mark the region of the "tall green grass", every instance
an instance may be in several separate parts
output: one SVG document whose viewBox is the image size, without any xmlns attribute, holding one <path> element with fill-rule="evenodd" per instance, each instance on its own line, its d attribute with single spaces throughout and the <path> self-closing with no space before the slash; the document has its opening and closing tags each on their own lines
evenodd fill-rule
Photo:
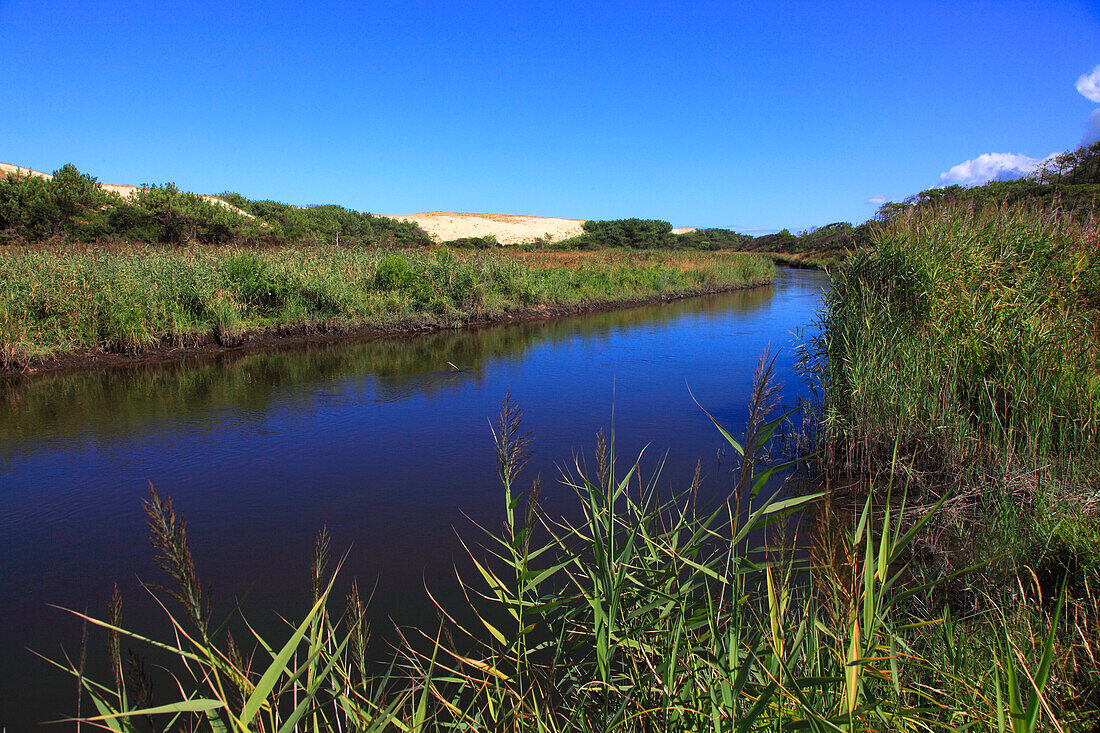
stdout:
<svg viewBox="0 0 1100 733">
<path fill-rule="evenodd" d="M 890 468 L 894 447 L 899 446 L 915 485 L 927 497 L 949 497 L 943 523 L 926 539 L 932 567 L 952 568 L 980 559 L 992 564 L 981 576 L 1012 597 L 1021 574 L 1037 571 L 1049 594 L 1067 572 L 1077 579 L 1100 568 L 1100 336 L 1100 248 L 1096 229 L 1066 214 L 1025 205 L 975 208 L 957 202 L 905 211 L 880 231 L 874 249 L 856 256 L 835 270 L 833 288 L 826 298 L 820 334 L 807 351 L 807 365 L 820 377 L 823 389 L 815 443 L 830 481 L 860 481 Z"/>
<path fill-rule="evenodd" d="M 774 267 L 763 258 L 741 255 L 595 253 L 569 266 L 501 254 L 457 255 L 450 251 L 391 251 L 323 246 L 250 249 L 228 246 L 167 249 L 134 245 L 120 248 L 90 247 L 5 248 L 0 255 L 0 355 L 9 366 L 82 349 L 134 352 L 158 345 L 187 345 L 214 335 L 223 345 L 236 345 L 247 332 L 293 327 L 320 329 L 415 326 L 441 327 L 549 306 L 581 306 L 698 292 L 771 282 Z"/>
<path fill-rule="evenodd" d="M 818 345 L 827 390 L 823 429 L 854 442 L 881 437 L 889 447 L 897 434 L 929 444 L 948 469 L 982 461 L 1017 461 L 1028 467 L 1054 465 L 1063 474 L 1094 464 L 1100 436 L 1100 304 L 1093 289 L 1100 280 L 1100 254 L 1095 233 L 1058 216 L 1025 207 L 976 210 L 960 206 L 945 206 L 906 214 L 884 230 L 874 248 L 839 269 L 827 300 L 823 333 Z"/>
</svg>

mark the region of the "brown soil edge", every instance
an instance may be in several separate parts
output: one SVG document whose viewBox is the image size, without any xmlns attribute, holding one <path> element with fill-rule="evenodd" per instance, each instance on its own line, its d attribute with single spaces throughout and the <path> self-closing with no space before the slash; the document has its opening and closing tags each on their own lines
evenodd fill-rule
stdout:
<svg viewBox="0 0 1100 733">
<path fill-rule="evenodd" d="M 768 258 L 778 267 L 786 267 L 792 269 L 800 269 L 822 271 L 827 271 L 835 265 L 832 263 L 826 263 L 818 259 L 806 258 L 800 259 L 791 257 L 791 255 L 784 253 L 762 252 L 752 252 Z"/>
<path fill-rule="evenodd" d="M 678 291 L 639 298 L 594 301 L 585 303 L 545 305 L 505 313 L 475 314 L 468 320 L 442 321 L 411 319 L 387 327 L 365 326 L 320 322 L 282 325 L 267 329 L 243 332 L 240 345 L 226 346 L 220 344 L 215 333 L 197 334 L 186 344 L 163 343 L 132 353 L 121 353 L 98 349 L 86 349 L 33 361 L 14 368 L 0 366 L 0 381 L 9 381 L 63 373 L 105 371 L 141 365 L 173 362 L 196 357 L 210 357 L 231 353 L 237 354 L 311 343 L 326 343 L 344 340 L 368 340 L 416 335 L 458 329 L 474 329 L 503 324 L 549 320 L 576 315 L 632 308 L 771 285 L 773 281 L 761 280 L 726 286 Z"/>
</svg>

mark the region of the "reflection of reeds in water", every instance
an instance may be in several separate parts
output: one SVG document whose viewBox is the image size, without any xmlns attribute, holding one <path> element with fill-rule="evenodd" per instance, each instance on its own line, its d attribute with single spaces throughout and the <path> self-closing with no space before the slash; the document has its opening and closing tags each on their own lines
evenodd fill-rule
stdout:
<svg viewBox="0 0 1100 733">
<path fill-rule="evenodd" d="M 179 587 L 186 618 L 173 621 L 174 640 L 156 647 L 174 657 L 176 686 L 150 709 L 138 709 L 123 683 L 98 685 L 71 668 L 95 706 L 86 719 L 123 732 L 147 715 L 162 729 L 264 730 L 671 731 L 767 731 L 1034 730 L 1094 714 L 1097 707 L 1076 710 L 1066 703 L 1079 674 L 1094 670 L 1096 612 L 1080 605 L 1073 622 L 1082 635 L 1071 664 L 1057 629 L 1064 628 L 1065 598 L 1025 620 L 969 619 L 1001 634 L 961 637 L 959 623 L 927 606 L 931 588 L 905 568 L 911 543 L 931 514 L 904 528 L 893 496 L 904 496 L 902 471 L 889 477 L 880 509 L 869 496 L 850 521 L 828 523 L 830 538 L 807 556 L 784 547 L 752 545 L 760 536 L 783 536 L 786 515 L 819 499 L 820 495 L 788 497 L 763 491 L 773 468 L 758 457 L 779 422 L 770 413 L 770 362 L 759 370 L 748 435 L 738 441 L 715 423 L 742 460 L 728 504 L 711 511 L 696 506 L 690 490 L 661 499 L 658 469 L 644 479 L 640 458 L 622 463 L 613 433 L 600 445 L 594 474 L 579 464 L 565 483 L 577 496 L 579 519 L 570 522 L 539 510 L 537 483 L 526 493 L 518 485 L 527 447 L 519 410 L 506 399 L 495 434 L 506 518 L 501 528 L 484 530 L 480 545 L 468 544 L 473 570 L 464 585 L 467 604 L 459 610 L 441 607 L 438 627 L 402 630 L 397 656 L 379 666 L 366 662 L 365 606 L 354 586 L 344 613 L 335 610 L 326 537 L 319 538 L 311 577 L 313 604 L 303 620 L 288 624 L 285 640 L 263 639 L 240 620 L 247 648 L 229 641 L 228 630 L 206 632 L 181 519 L 154 494 L 150 504 L 154 543 Z M 108 628 L 135 641 L 145 641 L 129 631 Z"/>
<path fill-rule="evenodd" d="M 547 320 L 367 341 L 308 345 L 183 362 L 140 366 L 100 373 L 57 375 L 0 383 L 0 443 L 14 445 L 76 430 L 116 431 L 137 430 L 146 420 L 198 414 L 227 404 L 249 409 L 266 407 L 273 398 L 300 395 L 306 400 L 315 384 L 375 376 L 380 400 L 395 401 L 419 394 L 441 394 L 477 379 L 487 363 L 506 359 L 519 360 L 533 347 L 577 338 L 594 343 L 630 328 L 665 325 L 685 316 L 728 317 L 730 313 L 747 315 L 767 305 L 775 293 L 767 286 L 682 301 Z M 461 380 L 442 372 L 448 361 L 468 369 Z"/>
</svg>

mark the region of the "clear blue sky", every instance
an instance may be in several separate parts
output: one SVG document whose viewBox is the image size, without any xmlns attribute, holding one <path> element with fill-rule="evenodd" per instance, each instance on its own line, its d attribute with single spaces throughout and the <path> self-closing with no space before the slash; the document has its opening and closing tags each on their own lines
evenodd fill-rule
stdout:
<svg viewBox="0 0 1100 733">
<path fill-rule="evenodd" d="M 781 2 L 498 3 L 494 2 L 262 3 L 0 1 L 1 89 L 0 161 L 51 171 L 67 161 L 109 183 L 168 182 L 202 193 L 227 190 L 299 204 L 334 203 L 378 213 L 450 210 L 592 218 L 659 217 L 680 226 L 728 226 L 744 230 L 806 227 L 841 220 L 861 221 L 874 213 L 873 196 L 898 199 L 938 183 L 941 172 L 984 153 L 1016 153 L 1037 158 L 1078 146 L 1096 104 L 1076 92 L 1076 79 L 1100 64 L 1100 4 L 1080 2 L 801 3 Z"/>
</svg>

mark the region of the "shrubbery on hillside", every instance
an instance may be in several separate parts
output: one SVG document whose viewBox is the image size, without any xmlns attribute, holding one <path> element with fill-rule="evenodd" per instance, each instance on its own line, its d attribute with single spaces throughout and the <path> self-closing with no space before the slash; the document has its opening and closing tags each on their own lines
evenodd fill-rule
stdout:
<svg viewBox="0 0 1100 733">
<path fill-rule="evenodd" d="M 925 190 L 908 198 L 903 202 L 890 202 L 879 208 L 878 219 L 885 221 L 891 220 L 901 213 L 914 208 L 927 208 L 953 202 L 981 207 L 991 204 L 1035 203 L 1047 208 L 1056 208 L 1088 218 L 1100 202 L 1100 141 L 1050 158 L 1033 173 L 1020 179 L 1007 181 L 994 181 L 978 186 L 965 187 L 958 185 Z"/>
<path fill-rule="evenodd" d="M 0 234 L 6 233 L 30 240 L 48 239 L 55 236 L 76 234 L 85 223 L 84 219 L 108 203 L 108 195 L 103 191 L 94 177 L 79 173 L 75 166 L 68 164 L 56 171 L 51 179 L 10 174 L 0 179 Z"/>
<path fill-rule="evenodd" d="M 236 193 L 221 194 L 220 198 L 241 211 L 212 202 L 200 195 L 181 191 L 173 184 L 145 185 L 128 199 L 102 189 L 96 179 L 67 164 L 49 178 L 11 173 L 0 179 L 0 242 L 38 242 L 60 237 L 82 241 L 121 240 L 173 244 L 189 242 L 259 244 L 332 242 L 340 238 L 373 244 L 398 245 L 428 245 L 431 239 L 413 223 L 353 211 L 337 206 L 298 207 L 271 201 L 251 201 Z"/>
<path fill-rule="evenodd" d="M 272 229 L 269 238 L 275 241 L 334 241 L 337 237 L 397 246 L 410 245 L 425 246 L 431 243 L 430 239 L 415 223 L 359 212 L 335 205 L 323 205 L 300 207 L 268 200 L 252 201 L 237 193 L 226 192 L 219 195 L 220 198 L 265 222 Z"/>
<path fill-rule="evenodd" d="M 741 234 L 727 229 L 709 228 L 707 229 L 698 229 L 692 232 L 675 235 L 677 247 L 683 249 L 708 250 L 743 249 L 745 244 L 754 238 L 750 235 Z"/>
<path fill-rule="evenodd" d="M 715 228 L 701 229 L 681 234 L 673 234 L 671 222 L 658 220 L 631 219 L 601 221 L 591 220 L 584 223 L 584 235 L 560 242 L 556 246 L 563 248 L 585 248 L 618 247 L 636 249 L 677 249 L 706 251 L 711 250 L 730 250 L 743 249 L 746 242 L 751 241 L 753 237 L 725 229 Z"/>
</svg>

